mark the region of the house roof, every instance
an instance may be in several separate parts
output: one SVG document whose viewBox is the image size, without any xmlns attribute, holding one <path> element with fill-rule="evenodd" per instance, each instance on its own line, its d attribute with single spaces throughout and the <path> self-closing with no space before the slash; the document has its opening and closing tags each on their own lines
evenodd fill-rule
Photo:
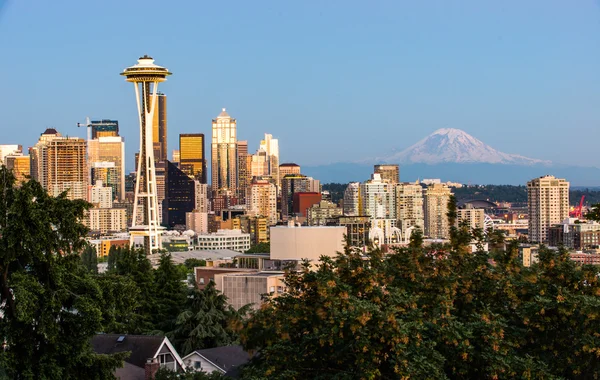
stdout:
<svg viewBox="0 0 600 380">
<path fill-rule="evenodd" d="M 238 345 L 234 346 L 225 346 L 208 349 L 196 350 L 195 353 L 203 357 L 222 370 L 222 371 L 227 373 L 232 372 L 236 372 L 235 370 L 242 365 L 247 363 L 251 359 L 252 355 L 244 350 L 241 346 Z"/>
<path fill-rule="evenodd" d="M 130 351 L 130 356 L 125 361 L 138 367 L 144 368 L 147 360 L 155 357 L 158 351 L 162 346 L 166 338 L 161 336 L 128 335 L 112 334 L 99 334 L 92 337 L 92 346 L 95 352 L 99 354 L 111 354 Z M 123 342 L 118 342 L 119 337 L 124 337 Z"/>
<path fill-rule="evenodd" d="M 145 368 L 141 368 L 132 364 L 125 362 L 123 367 L 117 368 L 114 374 L 117 379 L 138 380 L 146 380 L 145 373 Z"/>
</svg>

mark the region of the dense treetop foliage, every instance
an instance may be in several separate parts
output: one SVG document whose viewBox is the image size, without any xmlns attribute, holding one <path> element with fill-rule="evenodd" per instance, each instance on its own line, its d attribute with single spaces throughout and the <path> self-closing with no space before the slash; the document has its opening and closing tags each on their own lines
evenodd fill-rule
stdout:
<svg viewBox="0 0 600 380">
<path fill-rule="evenodd" d="M 452 229 L 452 238 L 449 244 L 423 247 L 420 233 L 414 234 L 410 246 L 384 256 L 377 248 L 365 253 L 348 248 L 336 258 L 323 257 L 316 270 L 311 271 L 307 262 L 300 273 L 288 272 L 286 278 L 288 293 L 268 300 L 259 311 L 246 321 L 241 334 L 245 348 L 255 350 L 257 354 L 244 373 L 245 378 L 303 379 L 395 379 L 404 378 L 427 379 L 556 379 L 594 379 L 600 377 L 600 267 L 576 265 L 565 251 L 540 250 L 539 263 L 527 268 L 522 266 L 516 245 L 510 243 L 505 250 L 498 234 L 486 239 L 480 231 L 469 231 L 467 226 Z M 469 245 L 474 240 L 480 247 L 487 241 L 493 252 L 471 252 Z M 449 218 L 455 218 L 455 207 L 450 207 Z"/>
</svg>

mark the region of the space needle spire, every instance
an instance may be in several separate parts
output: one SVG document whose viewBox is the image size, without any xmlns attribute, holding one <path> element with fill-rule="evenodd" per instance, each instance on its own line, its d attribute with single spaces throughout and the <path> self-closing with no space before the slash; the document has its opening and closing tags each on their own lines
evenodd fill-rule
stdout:
<svg viewBox="0 0 600 380">
<path fill-rule="evenodd" d="M 151 254 L 153 250 L 162 249 L 161 235 L 164 229 L 160 224 L 155 165 L 153 147 L 152 130 L 157 101 L 158 84 L 166 80 L 167 75 L 172 75 L 167 69 L 154 64 L 154 59 L 145 55 L 139 59 L 136 65 L 127 68 L 120 74 L 126 77 L 126 81 L 134 83 L 140 126 L 140 150 L 136 173 L 135 194 L 132 219 L 132 224 L 129 229 L 130 233 L 130 245 L 134 242 L 135 236 L 144 236 L 144 247 L 146 254 Z"/>
</svg>

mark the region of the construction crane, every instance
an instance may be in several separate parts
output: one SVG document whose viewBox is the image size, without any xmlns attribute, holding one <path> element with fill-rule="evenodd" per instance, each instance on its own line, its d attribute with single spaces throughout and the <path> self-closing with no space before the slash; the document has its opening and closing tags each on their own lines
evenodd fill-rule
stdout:
<svg viewBox="0 0 600 380">
<path fill-rule="evenodd" d="M 580 218 L 584 217 L 583 216 L 582 212 L 585 195 L 582 195 L 579 204 L 570 214 L 571 217 Z"/>
<path fill-rule="evenodd" d="M 92 134 L 91 130 L 92 124 L 90 121 L 89 117 L 86 117 L 85 123 L 77 123 L 77 127 L 87 127 L 87 139 L 88 141 L 91 140 L 91 134 Z"/>
</svg>

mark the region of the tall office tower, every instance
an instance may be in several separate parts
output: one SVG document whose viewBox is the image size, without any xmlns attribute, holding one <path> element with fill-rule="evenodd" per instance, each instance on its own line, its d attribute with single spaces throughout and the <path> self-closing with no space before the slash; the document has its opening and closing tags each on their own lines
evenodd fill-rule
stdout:
<svg viewBox="0 0 600 380">
<path fill-rule="evenodd" d="M 157 98 L 156 109 L 153 117 L 152 132 L 152 137 L 154 156 L 155 161 L 167 161 L 167 97 L 161 92 L 156 93 Z"/>
<path fill-rule="evenodd" d="M 21 155 L 22 153 L 22 146 L 20 145 L 0 145 L 0 165 L 5 164 L 5 157 L 11 155 Z"/>
<path fill-rule="evenodd" d="M 423 206 L 424 202 L 423 195 L 423 187 L 418 182 L 412 183 L 398 183 L 395 188 L 396 193 L 397 225 L 405 236 L 409 236 L 407 233 L 411 227 L 418 227 L 423 234 L 424 230 L 424 219 Z"/>
<path fill-rule="evenodd" d="M 119 136 L 119 129 L 118 120 L 101 119 L 103 120 L 90 121 L 91 135 L 91 139 L 96 139 L 100 137 L 112 137 Z"/>
<path fill-rule="evenodd" d="M 427 187 L 424 196 L 424 235 L 433 239 L 447 239 L 449 236 L 449 225 L 447 213 L 448 211 L 448 204 L 450 197 L 452 194 L 450 188 L 444 184 L 432 184 Z"/>
<path fill-rule="evenodd" d="M 194 134 L 180 134 L 179 137 L 179 166 L 182 171 L 192 178 L 201 182 L 202 183 L 207 183 L 207 171 L 205 155 L 205 136 L 201 133 L 196 133 Z"/>
<path fill-rule="evenodd" d="M 287 175 L 294 174 L 292 175 L 297 175 L 301 173 L 301 169 L 300 166 L 294 163 L 284 163 L 279 165 L 279 173 L 280 181 Z"/>
<path fill-rule="evenodd" d="M 195 180 L 194 182 L 195 188 L 195 197 L 194 195 L 195 201 L 194 210 L 198 212 L 208 213 L 210 209 L 209 198 L 210 194 L 208 185 L 199 181 Z"/>
<path fill-rule="evenodd" d="M 5 164 L 8 170 L 12 170 L 14 176 L 17 184 L 19 184 L 24 181 L 27 181 L 30 174 L 30 156 L 18 155 L 9 155 L 5 157 Z"/>
<path fill-rule="evenodd" d="M 269 225 L 275 225 L 277 222 L 277 189 L 275 185 L 265 180 L 256 180 L 251 183 L 248 191 L 247 202 L 246 202 L 248 214 L 252 216 L 261 216 L 267 218 Z"/>
<path fill-rule="evenodd" d="M 293 211 L 294 207 L 293 202 L 294 193 L 305 192 L 311 192 L 311 178 L 301 174 L 288 174 L 282 178 L 281 203 L 281 217 L 284 221 L 293 216 Z"/>
<path fill-rule="evenodd" d="M 371 219 L 396 219 L 396 211 L 394 185 L 387 181 L 382 180 L 380 173 L 373 173 L 370 180 L 368 180 L 360 185 L 360 195 L 362 199 L 362 205 L 363 213 L 371 217 Z"/>
<path fill-rule="evenodd" d="M 211 148 L 212 190 L 215 195 L 227 194 L 231 196 L 236 196 L 238 191 L 237 180 L 238 173 L 237 168 L 237 142 L 236 119 L 231 118 L 224 108 L 217 118 L 212 120 L 212 139 Z"/>
<path fill-rule="evenodd" d="M 552 176 L 548 175 L 531 180 L 527 184 L 529 224 L 529 240 L 532 242 L 547 243 L 548 239 L 548 228 L 553 225 L 561 222 L 569 216 L 569 190 L 570 184 L 564 179 L 559 179 Z"/>
<path fill-rule="evenodd" d="M 132 220 L 132 224 L 130 228 L 130 242 L 133 243 L 136 236 L 142 236 L 144 240 L 144 251 L 149 255 L 153 250 L 162 248 L 160 236 L 163 230 L 160 223 L 153 144 L 153 127 L 158 105 L 158 83 L 165 81 L 167 76 L 171 74 L 167 69 L 154 64 L 154 60 L 146 55 L 139 59 L 137 64 L 124 70 L 121 74 L 125 76 L 127 81 L 134 84 L 138 109 L 140 125 L 140 149 L 136 173 L 135 192 Z M 138 223 L 138 210 L 144 212 L 140 215 L 141 222 Z M 166 119 L 166 108 L 164 113 Z"/>
<path fill-rule="evenodd" d="M 125 199 L 125 146 L 124 139 L 119 136 L 108 136 L 104 135 L 88 141 L 88 161 L 91 172 L 91 183 L 95 183 L 100 180 L 106 186 L 113 188 L 113 195 L 116 199 L 121 201 Z"/>
<path fill-rule="evenodd" d="M 380 173 L 382 181 L 388 181 L 393 184 L 399 183 L 399 164 L 381 164 L 379 165 L 374 165 L 374 173 Z"/>
<path fill-rule="evenodd" d="M 357 216 L 361 215 L 362 205 L 361 207 L 360 188 L 360 182 L 350 182 L 344 191 L 343 202 L 343 209 L 344 215 L 349 216 Z"/>
<path fill-rule="evenodd" d="M 269 161 L 270 159 L 265 150 L 259 149 L 255 154 L 251 156 L 251 177 L 259 177 L 270 176 L 269 167 Z"/>
<path fill-rule="evenodd" d="M 166 161 L 167 167 L 165 181 L 165 198 L 163 202 L 163 225 L 171 227 L 186 225 L 186 213 L 194 211 L 195 205 L 195 194 L 196 190 L 195 181 L 182 171 L 173 163 Z"/>
<path fill-rule="evenodd" d="M 273 139 L 272 134 L 265 134 L 264 140 L 261 140 L 259 150 L 265 151 L 267 156 L 268 162 L 268 175 L 272 177 L 276 185 L 279 189 L 281 185 L 280 181 L 279 170 L 279 148 L 278 139 Z"/>
<path fill-rule="evenodd" d="M 173 150 L 172 153 L 172 159 L 171 161 L 176 164 L 179 164 L 180 162 L 180 151 L 178 150 Z"/>
<path fill-rule="evenodd" d="M 248 142 L 244 140 L 245 141 L 237 141 L 237 181 L 238 187 L 237 196 L 239 204 L 246 204 L 247 198 L 248 187 L 252 181 L 252 155 L 248 154 Z"/>
</svg>

